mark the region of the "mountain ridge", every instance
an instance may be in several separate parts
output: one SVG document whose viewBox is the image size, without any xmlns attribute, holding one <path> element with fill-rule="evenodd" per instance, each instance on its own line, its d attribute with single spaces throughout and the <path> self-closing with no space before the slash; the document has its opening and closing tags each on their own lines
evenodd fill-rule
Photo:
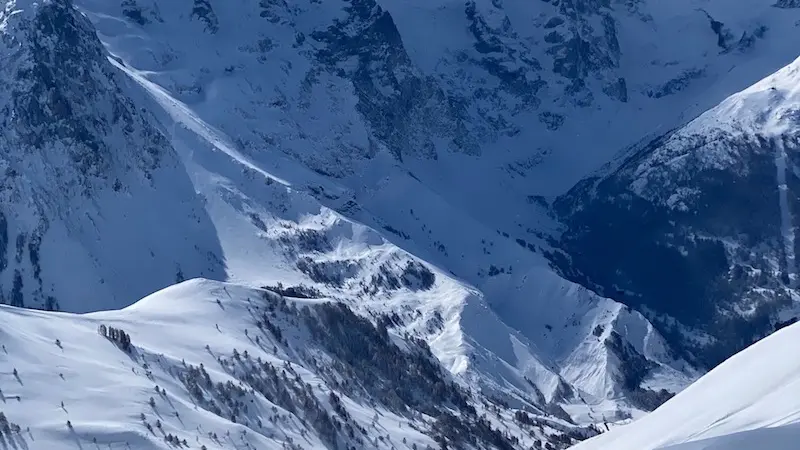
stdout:
<svg viewBox="0 0 800 450">
<path fill-rule="evenodd" d="M 0 422 L 3 443 L 24 448 L 43 445 L 55 449 L 97 445 L 125 448 L 152 448 L 193 447 L 213 449 L 234 445 L 249 448 L 391 448 L 397 446 L 426 448 L 444 442 L 466 447 L 510 449 L 553 441 L 563 444 L 596 433 L 593 428 L 584 428 L 526 409 L 499 408 L 493 399 L 471 391 L 441 368 L 423 341 L 397 335 L 353 313 L 347 306 L 332 300 L 284 297 L 274 292 L 195 278 L 159 291 L 124 309 L 79 315 L 28 310 L 4 306 L 0 310 L 5 345 L 0 359 L 11 368 L 3 393 L 6 404 Z"/>
<path fill-rule="evenodd" d="M 703 354 L 708 368 L 774 330 L 776 323 L 789 319 L 796 312 L 795 273 L 796 186 L 797 107 L 795 82 L 799 60 L 728 99 L 688 124 L 652 142 L 594 178 L 589 178 L 555 203 L 568 228 L 562 240 L 570 261 L 556 257 L 571 279 L 583 279 L 598 290 L 635 307 L 668 314 L 658 325 L 660 330 Z M 602 253 L 617 273 L 590 264 Z M 623 238 L 630 250 L 610 254 L 608 250 Z M 581 265 L 587 272 L 570 273 L 570 264 L 580 272 Z M 643 261 L 639 255 L 646 253 L 652 257 Z M 605 220 L 611 215 L 616 217 L 612 223 Z M 710 342 L 703 342 L 703 333 Z"/>
<path fill-rule="evenodd" d="M 32 86 L 69 94 L 53 105 L 93 108 L 98 98 L 129 112 L 142 131 L 157 144 L 163 174 L 151 184 L 137 169 L 139 143 L 111 138 L 137 136 L 135 131 L 93 125 L 115 122 L 114 108 L 99 107 L 70 124 L 84 127 L 126 179 L 99 183 L 92 201 L 78 202 L 64 169 L 84 181 L 80 157 L 38 165 L 56 170 L 18 189 L 54 187 L 56 207 L 85 213 L 86 219 L 66 216 L 98 232 L 83 235 L 65 226 L 93 264 L 70 263 L 81 290 L 51 307 L 80 312 L 116 308 L 177 281 L 202 276 L 304 296 L 333 299 L 390 332 L 423 340 L 449 374 L 502 404 L 528 408 L 565 430 L 641 416 L 686 386 L 704 370 L 767 332 L 790 311 L 771 314 L 753 334 L 742 304 L 705 302 L 704 291 L 687 290 L 686 303 L 644 301 L 589 271 L 598 265 L 625 269 L 625 278 L 651 263 L 614 264 L 632 250 L 618 245 L 580 262 L 586 241 L 581 220 L 605 220 L 609 208 L 577 220 L 574 215 L 590 209 L 596 199 L 580 190 L 587 180 L 555 202 L 561 216 L 547 216 L 550 200 L 623 147 L 680 124 L 695 111 L 709 107 L 732 86 L 752 83 L 752 73 L 767 71 L 793 51 L 775 36 L 796 31 L 789 13 L 760 2 L 753 15 L 711 1 L 703 11 L 646 2 L 549 2 L 528 6 L 507 2 L 436 2 L 403 9 L 394 1 L 224 3 L 202 0 L 178 2 L 81 0 L 74 2 L 6 2 L 13 16 L 54 26 L 48 10 L 73 23 L 89 46 L 79 47 L 66 25 L 52 34 L 24 36 L 27 41 L 56 53 L 69 51 L 68 66 L 52 84 L 45 76 L 31 79 Z M 755 191 L 780 196 L 774 160 L 761 158 L 763 176 L 745 180 Z M 38 283 L 35 259 L 22 240 L 13 267 L 25 275 L 20 292 Z M 754 258 L 768 268 L 788 248 L 779 231 Z M 780 276 L 770 272 L 766 283 L 745 286 L 764 298 L 785 291 Z M 709 260 L 704 252 L 696 263 L 719 270 L 710 276 L 723 284 L 728 255 Z M 769 230 L 784 230 L 779 202 L 769 202 Z M 83 84 L 70 83 L 73 66 L 95 68 Z M 730 323 L 708 325 L 718 306 L 735 315 Z M 729 337 L 737 340 L 706 355 L 707 343 Z M 25 292 L 23 306 L 46 307 L 49 303 Z M 677 130 L 642 151 L 643 159 L 657 151 Z M 673 177 L 689 190 L 704 177 Z M 44 208 L 39 215 L 59 224 L 57 210 Z M 41 292 L 64 292 L 66 288 L 50 280 Z M 648 239 L 638 228 L 625 237 L 636 243 Z M 728 226 L 746 227 L 746 214 L 737 214 Z M 680 227 L 723 223 L 695 221 L 681 217 Z M 554 435 L 541 440 L 563 446 L 573 442 Z M 52 155 L 41 142 L 31 146 L 33 154 Z M 563 250 L 574 260 L 554 260 L 552 249 Z M 698 317 L 696 323 L 674 325 L 672 318 Z M 32 137 L 59 135 L 23 127 Z M 6 271 L 3 286 L 15 286 L 11 269 Z M 63 257 L 49 253 L 42 261 L 63 263 Z M 659 201 L 646 201 L 645 211 L 664 207 Z M 669 220 L 658 216 L 653 227 L 660 231 Z M 687 38 L 699 44 L 680 53 Z M 715 241 L 709 255 L 722 255 Z M 97 169 L 96 179 L 114 171 Z M 795 178 L 786 170 L 789 191 Z"/>
</svg>

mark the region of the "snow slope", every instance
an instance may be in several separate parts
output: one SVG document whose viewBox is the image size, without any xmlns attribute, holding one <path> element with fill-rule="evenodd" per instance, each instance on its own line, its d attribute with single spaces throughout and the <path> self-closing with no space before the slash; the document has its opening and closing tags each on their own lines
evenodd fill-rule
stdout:
<svg viewBox="0 0 800 450">
<path fill-rule="evenodd" d="M 629 425 L 624 426 L 575 446 L 573 450 L 641 450 L 660 449 L 683 450 L 745 450 L 755 448 L 766 448 L 772 450 L 784 450 L 795 449 L 800 438 L 800 358 L 795 357 L 793 350 L 800 338 L 800 326 L 791 325 L 760 341 L 721 364 L 649 415 Z"/>
<path fill-rule="evenodd" d="M 791 151 L 795 150 L 800 130 L 798 123 L 800 112 L 800 57 L 779 70 L 745 89 L 732 95 L 667 137 L 663 145 L 641 162 L 634 170 L 633 191 L 660 203 L 667 203 L 674 208 L 681 208 L 680 204 L 694 194 L 681 191 L 675 192 L 668 198 L 659 197 L 661 187 L 655 187 L 656 183 L 667 183 L 665 191 L 674 190 L 674 185 L 685 182 L 697 167 L 725 170 L 731 169 L 741 174 L 752 168 L 742 163 L 748 148 L 729 144 L 738 140 L 750 141 L 759 139 L 779 141 Z M 688 151 L 686 143 L 701 136 L 709 142 L 699 151 Z M 776 158 L 786 159 L 783 149 L 778 149 Z M 784 161 L 783 171 L 788 170 Z M 782 178 L 784 185 L 786 181 L 784 173 Z"/>
<path fill-rule="evenodd" d="M 535 441 L 567 433 L 587 432 L 560 420 L 530 414 L 528 425 L 513 419 L 514 409 L 495 407 L 489 399 L 455 384 L 416 341 L 385 332 L 326 299 L 283 298 L 274 293 L 196 278 L 160 291 L 122 310 L 78 315 L 0 307 L 2 413 L 8 423 L 0 423 L 0 441 L 5 448 L 58 450 L 79 448 L 144 449 L 175 448 L 239 449 L 404 448 L 438 446 L 435 441 L 441 434 L 461 435 L 460 448 L 529 448 Z M 124 330 L 130 337 L 130 350 L 99 334 L 99 326 Z M 165 441 L 169 435 L 177 436 L 179 444 Z"/>
</svg>

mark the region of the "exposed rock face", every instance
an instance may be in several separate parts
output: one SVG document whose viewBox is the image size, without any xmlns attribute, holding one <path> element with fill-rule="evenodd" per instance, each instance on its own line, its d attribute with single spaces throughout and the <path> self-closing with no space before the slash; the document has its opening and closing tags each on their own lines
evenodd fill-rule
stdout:
<svg viewBox="0 0 800 450">
<path fill-rule="evenodd" d="M 349 80 L 358 98 L 357 110 L 370 124 L 377 138 L 400 160 L 406 154 L 436 159 L 434 139 L 440 138 L 449 139 L 455 149 L 464 141 L 463 121 L 459 117 L 458 104 L 450 104 L 446 95 L 433 80 L 420 73 L 408 57 L 400 35 L 391 16 L 373 0 L 356 0 L 344 7 L 345 18 L 336 20 L 325 31 L 314 31 L 310 37 L 323 47 L 316 52 L 316 58 L 327 69 Z"/>
<path fill-rule="evenodd" d="M 775 4 L 776 7 L 781 8 L 800 8 L 800 1 L 796 0 L 778 0 Z"/>
</svg>

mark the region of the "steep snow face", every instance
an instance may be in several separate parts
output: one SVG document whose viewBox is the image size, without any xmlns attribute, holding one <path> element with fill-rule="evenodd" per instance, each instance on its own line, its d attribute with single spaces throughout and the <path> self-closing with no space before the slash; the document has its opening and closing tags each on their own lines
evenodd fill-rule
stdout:
<svg viewBox="0 0 800 450">
<path fill-rule="evenodd" d="M 76 315 L 0 307 L 4 405 L 0 422 L 0 438 L 8 447 L 62 449 L 99 447 L 126 448 L 133 450 L 185 447 L 210 449 L 235 448 L 281 449 L 362 448 L 385 449 L 436 446 L 443 438 L 459 448 L 528 448 L 542 442 L 568 443 L 596 432 L 559 420 L 510 408 L 498 408 L 492 400 L 455 382 L 437 363 L 423 342 L 388 333 L 385 322 L 377 326 L 329 299 L 285 298 L 271 292 L 205 280 L 191 280 L 154 294 L 121 311 Z"/>
<path fill-rule="evenodd" d="M 556 203 L 556 208 L 568 226 L 560 242 L 565 254 L 555 253 L 554 258 L 571 279 L 580 281 L 599 291 L 652 314 L 661 329 L 710 366 L 767 334 L 796 310 L 796 256 L 800 180 L 798 166 L 800 91 L 800 59 L 748 89 L 734 95 L 690 123 L 644 146 L 619 164 L 583 182 Z"/>
<path fill-rule="evenodd" d="M 761 447 L 778 450 L 795 449 L 800 435 L 800 359 L 787 356 L 787 350 L 793 348 L 800 337 L 800 326 L 794 325 L 777 332 L 750 347 L 721 364 L 654 412 L 630 425 L 623 426 L 576 446 L 575 450 L 609 449 L 620 450 L 647 450 L 656 449 L 689 450 L 709 449 L 720 450 L 741 450 Z"/>
<path fill-rule="evenodd" d="M 657 393 L 648 390 L 666 388 L 673 392 L 681 389 L 693 372 L 687 365 L 674 357 L 662 337 L 642 315 L 614 301 L 601 297 L 581 286 L 564 280 L 548 269 L 539 268 L 526 273 L 527 277 L 514 287 L 530 294 L 526 301 L 513 300 L 492 305 L 494 310 L 509 324 L 533 342 L 538 351 L 551 357 L 568 383 L 577 389 L 581 401 L 598 406 L 597 420 L 605 412 L 598 403 L 607 398 L 626 397 L 641 409 L 649 410 L 659 403 Z M 514 283 L 513 278 L 497 277 L 494 284 Z M 492 291 L 489 287 L 486 292 L 492 299 Z M 591 415 L 593 407 L 584 413 Z"/>
<path fill-rule="evenodd" d="M 87 311 L 125 306 L 141 296 L 189 276 L 223 277 L 224 269 L 214 228 L 167 138 L 151 122 L 152 117 L 139 109 L 128 95 L 131 83 L 114 70 L 89 21 L 73 9 L 69 1 L 35 2 L 10 2 L 0 12 L 0 78 L 0 166 L 4 175 L 0 192 L 0 300 L 11 305 L 75 311 Z"/>
</svg>

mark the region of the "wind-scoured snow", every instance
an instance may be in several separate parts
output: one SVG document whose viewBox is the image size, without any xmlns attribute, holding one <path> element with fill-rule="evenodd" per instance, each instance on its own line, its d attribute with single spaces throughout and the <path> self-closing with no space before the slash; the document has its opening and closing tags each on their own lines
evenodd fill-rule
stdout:
<svg viewBox="0 0 800 450">
<path fill-rule="evenodd" d="M 757 343 L 726 361 L 650 414 L 629 425 L 623 426 L 573 447 L 574 450 L 646 450 L 659 449 L 682 450 L 749 450 L 755 448 L 774 450 L 794 450 L 800 438 L 800 359 L 794 356 L 794 350 L 800 337 L 800 326 L 794 325 L 781 330 Z"/>
</svg>

